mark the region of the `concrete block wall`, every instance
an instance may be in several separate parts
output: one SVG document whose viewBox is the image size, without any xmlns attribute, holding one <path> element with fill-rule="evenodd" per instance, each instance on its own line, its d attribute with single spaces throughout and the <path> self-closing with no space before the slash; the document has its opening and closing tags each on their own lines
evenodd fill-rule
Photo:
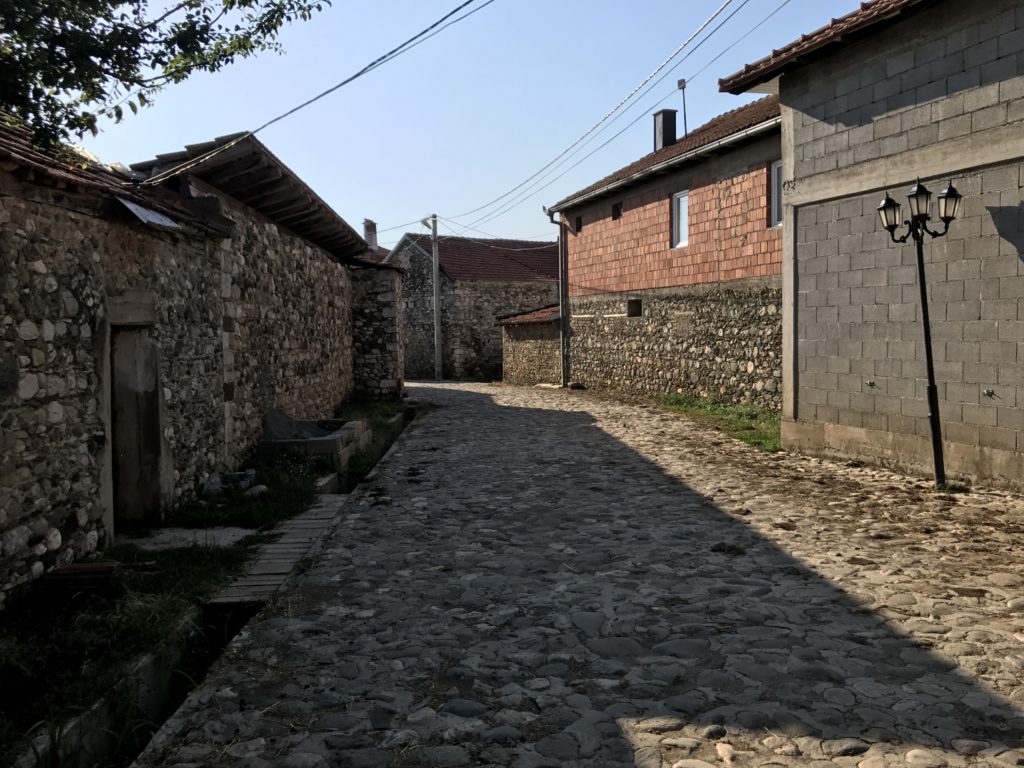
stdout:
<svg viewBox="0 0 1024 768">
<path fill-rule="evenodd" d="M 582 217 L 583 230 L 567 236 L 569 292 L 573 296 L 707 283 L 780 274 L 781 257 L 780 229 L 770 225 L 770 167 L 781 155 L 779 134 L 774 134 L 715 158 L 568 211 L 562 215 L 572 229 L 577 216 Z M 681 190 L 689 190 L 689 235 L 688 246 L 672 248 L 672 196 Z M 612 205 L 622 203 L 622 218 L 612 219 Z"/>
<path fill-rule="evenodd" d="M 889 27 L 861 42 L 847 46 L 831 58 L 784 77 L 779 91 L 783 107 L 792 110 L 792 143 L 793 179 L 797 180 L 908 153 L 927 153 L 939 142 L 957 139 L 1024 119 L 1024 7 L 1014 0 L 987 0 L 983 2 L 941 2 L 914 16 L 913 21 Z"/>
<path fill-rule="evenodd" d="M 923 345 L 913 245 L 894 246 L 879 225 L 875 210 L 886 189 L 906 207 L 906 191 L 918 176 L 936 194 L 952 180 L 965 196 L 964 210 L 946 238 L 925 243 L 937 376 L 948 468 L 955 473 L 1015 484 L 1024 483 L 1024 422 L 1018 416 L 1024 386 L 1024 360 L 1018 355 L 1024 340 L 1024 215 L 1024 8 L 1015 0 L 957 3 L 949 1 L 930 4 L 926 10 L 780 78 L 784 142 L 786 233 L 783 242 L 784 371 L 783 440 L 790 448 L 880 458 L 927 472 L 930 468 Z"/>
<path fill-rule="evenodd" d="M 868 194 L 800 208 L 797 230 L 798 276 L 797 331 L 799 364 L 797 419 L 906 434 L 928 435 L 923 340 L 914 245 L 894 245 L 877 221 L 878 194 Z M 944 436 L 948 441 L 1014 451 L 1024 451 L 1024 339 L 1024 164 L 1018 163 L 983 170 L 956 179 L 966 199 L 962 218 L 952 224 L 948 236 L 925 244 L 927 279 L 935 361 Z M 923 179 L 929 188 L 940 188 L 946 179 Z"/>
</svg>

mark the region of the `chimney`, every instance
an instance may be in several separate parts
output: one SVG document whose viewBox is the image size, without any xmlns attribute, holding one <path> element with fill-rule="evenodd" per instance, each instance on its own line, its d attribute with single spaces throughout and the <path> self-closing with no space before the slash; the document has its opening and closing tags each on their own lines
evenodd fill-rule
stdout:
<svg viewBox="0 0 1024 768">
<path fill-rule="evenodd" d="M 672 145 L 676 142 L 676 117 L 677 111 L 670 109 L 664 109 L 654 113 L 654 152 Z"/>
<path fill-rule="evenodd" d="M 364 239 L 371 248 L 377 248 L 377 225 L 375 221 L 368 219 L 364 219 L 363 225 L 364 235 Z"/>
</svg>

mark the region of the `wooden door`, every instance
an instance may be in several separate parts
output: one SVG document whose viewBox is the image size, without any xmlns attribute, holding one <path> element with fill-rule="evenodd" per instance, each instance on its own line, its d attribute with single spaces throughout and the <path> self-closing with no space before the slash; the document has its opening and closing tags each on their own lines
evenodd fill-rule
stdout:
<svg viewBox="0 0 1024 768">
<path fill-rule="evenodd" d="M 136 327 L 114 327 L 112 333 L 112 409 L 113 490 L 115 527 L 139 527 L 157 523 L 160 519 L 160 469 L 161 435 L 159 400 L 159 371 L 157 346 L 149 337 L 149 329 Z"/>
</svg>

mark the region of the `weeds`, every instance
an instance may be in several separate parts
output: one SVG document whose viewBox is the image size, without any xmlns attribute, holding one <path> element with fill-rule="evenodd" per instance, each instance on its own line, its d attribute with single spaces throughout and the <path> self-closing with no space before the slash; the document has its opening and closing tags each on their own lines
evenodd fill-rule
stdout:
<svg viewBox="0 0 1024 768">
<path fill-rule="evenodd" d="M 658 402 L 663 409 L 684 415 L 699 423 L 714 427 L 735 438 L 766 452 L 776 452 L 781 450 L 780 417 L 777 413 L 766 411 L 747 405 L 736 405 L 705 398 L 699 398 L 692 395 L 676 393 L 660 397 Z"/>
<path fill-rule="evenodd" d="M 312 457 L 299 454 L 283 453 L 260 458 L 250 463 L 256 471 L 256 483 L 267 486 L 267 492 L 257 496 L 246 496 L 246 491 L 238 488 L 226 487 L 221 495 L 208 499 L 193 501 L 180 506 L 169 516 L 169 523 L 176 526 L 201 528 L 219 526 L 234 526 L 246 528 L 264 528 L 301 513 L 312 504 L 316 496 L 314 481 L 318 477 L 333 470 L 331 464 L 321 457 Z"/>
<path fill-rule="evenodd" d="M 125 672 L 126 665 L 172 639 L 180 637 L 187 612 L 242 570 L 249 553 L 245 547 L 190 547 L 149 553 L 128 544 L 107 549 L 102 559 L 118 561 L 111 589 L 105 594 L 33 595 L 6 610 L 0 622 L 0 764 L 7 764 L 27 737 L 45 722 L 52 742 L 57 724 L 89 707 L 113 687 Z"/>
</svg>

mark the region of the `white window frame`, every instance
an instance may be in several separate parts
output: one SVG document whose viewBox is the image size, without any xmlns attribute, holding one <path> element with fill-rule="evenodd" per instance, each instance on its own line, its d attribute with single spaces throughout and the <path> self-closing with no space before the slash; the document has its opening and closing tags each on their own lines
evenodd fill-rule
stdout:
<svg viewBox="0 0 1024 768">
<path fill-rule="evenodd" d="M 688 246 L 688 220 L 689 206 L 688 202 L 689 190 L 683 190 L 672 195 L 672 248 L 679 248 Z M 686 221 L 682 222 L 679 213 L 679 202 L 681 198 L 686 198 Z M 685 224 L 685 233 L 681 231 L 681 224 Z"/>
<path fill-rule="evenodd" d="M 783 222 L 782 178 L 782 161 L 778 160 L 772 164 L 771 168 L 770 189 L 770 203 L 771 227 L 781 227 Z"/>
</svg>

